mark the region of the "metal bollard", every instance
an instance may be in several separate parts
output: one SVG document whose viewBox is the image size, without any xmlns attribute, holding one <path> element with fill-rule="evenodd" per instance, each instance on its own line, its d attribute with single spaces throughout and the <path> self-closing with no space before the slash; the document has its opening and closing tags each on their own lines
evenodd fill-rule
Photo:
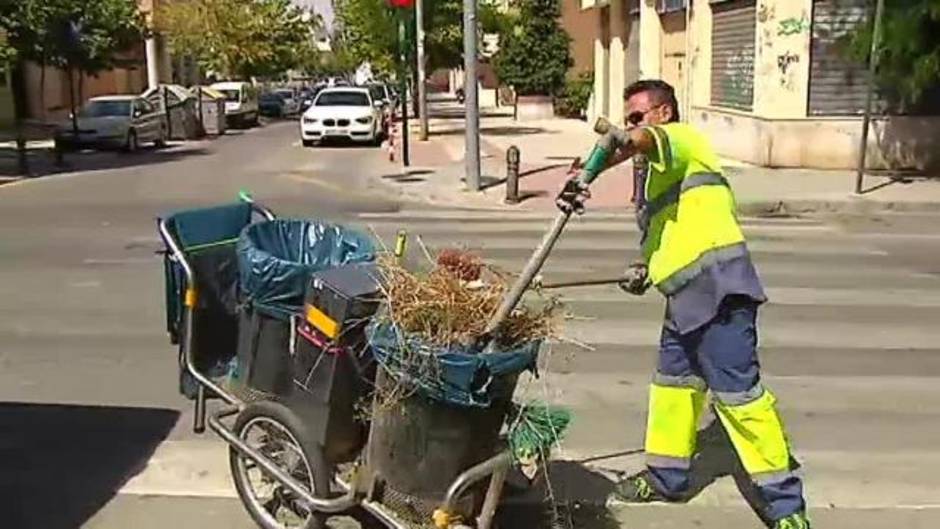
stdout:
<svg viewBox="0 0 940 529">
<path fill-rule="evenodd" d="M 506 194 L 505 203 L 510 204 L 515 204 L 519 203 L 519 174 L 521 154 L 519 148 L 514 145 L 508 149 L 506 154 L 507 164 L 506 189 Z"/>
</svg>

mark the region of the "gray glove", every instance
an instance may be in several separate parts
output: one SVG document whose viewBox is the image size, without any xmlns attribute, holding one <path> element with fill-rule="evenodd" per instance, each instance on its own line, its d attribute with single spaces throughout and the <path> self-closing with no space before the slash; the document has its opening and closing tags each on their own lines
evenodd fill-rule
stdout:
<svg viewBox="0 0 940 529">
<path fill-rule="evenodd" d="M 624 291 L 631 294 L 639 296 L 643 295 L 649 289 L 652 284 L 648 277 L 648 269 L 646 264 L 641 262 L 636 262 L 629 265 L 625 273 L 626 280 L 617 284 Z"/>
<path fill-rule="evenodd" d="M 580 180 L 576 175 L 568 179 L 556 198 L 556 206 L 562 211 L 569 213 L 575 213 L 579 215 L 584 213 L 584 202 L 590 197 L 589 186 Z"/>
</svg>

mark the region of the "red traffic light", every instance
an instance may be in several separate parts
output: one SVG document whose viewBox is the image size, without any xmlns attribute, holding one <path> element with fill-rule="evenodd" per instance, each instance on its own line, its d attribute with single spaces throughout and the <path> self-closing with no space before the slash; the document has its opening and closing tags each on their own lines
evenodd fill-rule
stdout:
<svg viewBox="0 0 940 529">
<path fill-rule="evenodd" d="M 414 0 L 387 0 L 389 6 L 393 8 L 404 9 L 409 9 L 414 7 Z"/>
</svg>

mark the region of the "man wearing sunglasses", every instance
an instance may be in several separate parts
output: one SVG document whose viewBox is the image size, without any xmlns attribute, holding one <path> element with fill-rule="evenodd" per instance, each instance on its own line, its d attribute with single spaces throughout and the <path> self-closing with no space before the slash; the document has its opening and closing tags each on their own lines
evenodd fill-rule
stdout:
<svg viewBox="0 0 940 529">
<path fill-rule="evenodd" d="M 610 157 L 608 168 L 633 158 L 635 165 L 635 201 L 641 233 L 642 261 L 628 267 L 629 280 L 620 286 L 629 293 L 641 295 L 652 285 L 665 295 L 667 303 L 656 372 L 650 389 L 649 412 L 645 445 L 647 469 L 617 484 L 610 500 L 625 502 L 680 501 L 686 498 L 696 446 L 697 425 L 705 403 L 706 390 L 711 390 L 714 410 L 743 464 L 767 505 L 763 515 L 775 529 L 808 529 L 801 478 L 794 472 L 788 442 L 773 394 L 762 384 L 757 353 L 757 309 L 766 298 L 736 218 L 734 197 L 708 139 L 691 125 L 679 122 L 678 106 L 673 87 L 660 80 L 642 80 L 626 88 L 624 98 L 628 142 Z M 572 179 L 558 197 L 560 206 L 578 209 L 588 195 L 585 183 Z"/>
</svg>

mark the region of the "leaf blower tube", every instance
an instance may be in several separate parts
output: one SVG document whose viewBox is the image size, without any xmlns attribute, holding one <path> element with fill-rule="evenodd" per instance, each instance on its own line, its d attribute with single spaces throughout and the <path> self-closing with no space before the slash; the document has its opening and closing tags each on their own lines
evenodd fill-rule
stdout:
<svg viewBox="0 0 940 529">
<path fill-rule="evenodd" d="M 583 208 L 577 198 L 570 207 L 560 207 L 560 211 L 539 245 L 534 251 L 524 269 L 489 321 L 485 333 L 481 338 L 485 345 L 495 336 L 504 320 L 509 316 L 543 265 L 573 212 L 583 213 Z M 568 183 L 585 187 L 595 180 L 600 173 L 607 169 L 610 156 L 630 141 L 628 133 L 612 124 L 606 119 L 598 118 L 593 130 L 601 135 L 577 178 Z"/>
<path fill-rule="evenodd" d="M 591 184 L 608 166 L 608 162 L 612 153 L 629 142 L 630 138 L 626 131 L 614 126 L 606 118 L 599 118 L 595 124 L 594 131 L 602 136 L 596 143 L 582 168 L 579 180 L 585 184 Z"/>
</svg>

